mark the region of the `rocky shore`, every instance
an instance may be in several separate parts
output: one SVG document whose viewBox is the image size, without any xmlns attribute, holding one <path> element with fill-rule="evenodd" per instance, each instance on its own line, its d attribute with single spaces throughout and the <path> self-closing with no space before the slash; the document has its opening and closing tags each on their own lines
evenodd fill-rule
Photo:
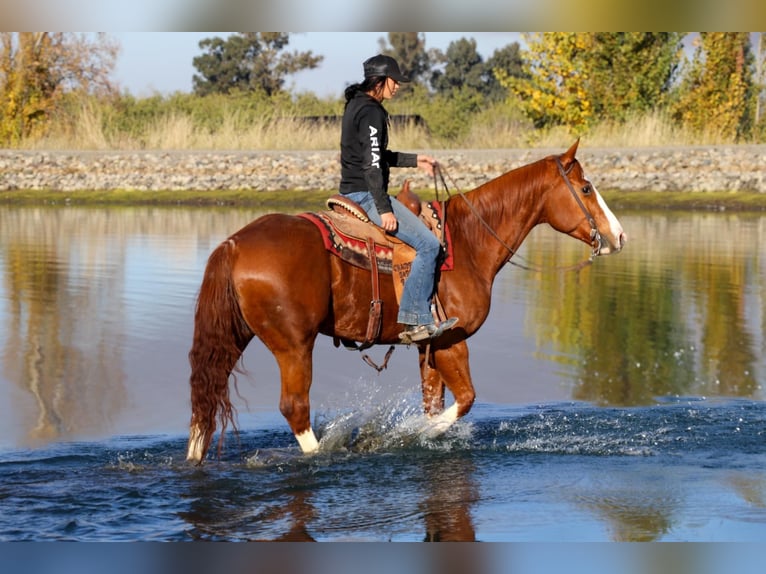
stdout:
<svg viewBox="0 0 766 574">
<path fill-rule="evenodd" d="M 209 151 L 101 151 L 85 152 L 0 150 L 0 191 L 17 190 L 49 190 L 62 192 L 84 190 L 133 190 L 137 191 L 186 190 L 202 191 L 229 190 L 278 191 L 283 190 L 334 190 L 337 186 L 339 170 L 337 151 Z M 766 145 L 631 148 L 627 149 L 590 149 L 582 143 L 577 155 L 590 178 L 601 190 L 673 192 L 741 191 L 766 193 Z M 427 150 L 442 163 L 451 185 L 463 190 L 469 190 L 512 169 L 554 153 L 562 153 L 563 149 L 495 149 L 491 150 Z M 394 170 L 392 186 L 398 186 L 405 177 L 411 178 L 416 189 L 433 188 L 433 180 L 417 170 Z"/>
</svg>

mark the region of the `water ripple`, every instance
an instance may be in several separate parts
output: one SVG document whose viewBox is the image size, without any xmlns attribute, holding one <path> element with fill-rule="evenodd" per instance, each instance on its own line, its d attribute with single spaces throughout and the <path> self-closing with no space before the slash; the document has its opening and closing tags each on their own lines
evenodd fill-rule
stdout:
<svg viewBox="0 0 766 574">
<path fill-rule="evenodd" d="M 323 413 L 316 422 L 322 450 L 315 456 L 302 456 L 290 432 L 283 427 L 243 429 L 238 440 L 230 438 L 220 460 L 213 455 L 202 468 L 184 463 L 185 436 L 126 436 L 99 442 L 66 443 L 35 449 L 0 453 L 0 500 L 7 511 L 0 514 L 0 540 L 409 540 L 440 539 L 526 539 L 518 524 L 550 536 L 563 535 L 556 527 L 563 520 L 572 522 L 568 536 L 578 539 L 605 539 L 575 524 L 607 528 L 607 539 L 636 540 L 679 539 L 705 540 L 712 536 L 699 517 L 714 512 L 732 537 L 751 538 L 766 527 L 766 458 L 762 447 L 766 429 L 766 406 L 760 402 L 737 401 L 663 400 L 657 406 L 625 409 L 604 408 L 582 403 L 561 403 L 524 407 L 478 404 L 472 414 L 438 437 L 422 437 L 425 421 L 412 399 L 399 397 L 377 407 L 350 413 Z"/>
</svg>

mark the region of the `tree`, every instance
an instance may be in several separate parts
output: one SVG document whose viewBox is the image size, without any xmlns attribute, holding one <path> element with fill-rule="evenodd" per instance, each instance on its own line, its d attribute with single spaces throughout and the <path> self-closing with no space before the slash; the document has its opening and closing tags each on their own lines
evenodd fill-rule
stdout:
<svg viewBox="0 0 766 574">
<path fill-rule="evenodd" d="M 379 45 L 381 53 L 395 58 L 399 64 L 402 72 L 415 83 L 420 83 L 430 68 L 430 58 L 425 47 L 425 37 L 423 33 L 417 32 L 388 32 L 388 46 L 384 38 L 379 39 Z"/>
<path fill-rule="evenodd" d="M 764 116 L 764 100 L 766 100 L 766 33 L 760 32 L 756 34 L 755 65 L 756 98 L 755 109 L 755 124 L 760 126 Z"/>
<path fill-rule="evenodd" d="M 524 74 L 520 77 L 512 77 L 502 73 L 497 76 L 500 83 L 520 99 L 522 107 L 536 127 L 563 125 L 577 129 L 588 125 L 593 116 L 593 104 L 586 89 L 587 83 L 587 72 L 583 64 L 586 55 L 592 48 L 592 37 L 587 34 L 556 32 L 548 33 L 528 33 L 523 35 L 527 47 L 524 59 Z"/>
<path fill-rule="evenodd" d="M 289 34 L 280 32 L 249 32 L 233 34 L 225 39 L 217 37 L 203 39 L 198 46 L 205 52 L 193 59 L 193 64 L 198 73 L 193 76 L 194 92 L 199 95 L 205 95 L 213 93 L 229 93 L 236 90 L 247 91 L 261 90 L 270 96 L 282 90 L 286 76 L 302 70 L 316 68 L 324 56 L 314 56 L 311 51 L 286 53 L 283 51 L 289 43 Z"/>
<path fill-rule="evenodd" d="M 625 32 L 613 33 L 593 33 L 592 51 L 584 59 L 587 70 L 588 91 L 593 104 L 593 112 L 596 117 L 623 121 L 633 114 L 660 108 L 666 104 L 679 68 L 681 59 L 683 33 Z"/>
<path fill-rule="evenodd" d="M 48 126 L 52 116 L 61 106 L 65 94 L 73 92 L 94 93 L 107 93 L 114 90 L 109 78 L 119 48 L 104 35 L 38 32 L 12 33 L 0 33 L 0 142 L 14 144 L 26 137 L 42 135 Z"/>
<path fill-rule="evenodd" d="M 752 127 L 755 110 L 755 87 L 753 81 L 753 56 L 750 46 L 749 34 L 742 32 L 702 32 L 699 37 L 694 57 L 689 71 L 682 82 L 679 99 L 674 112 L 675 117 L 687 126 L 700 132 L 713 132 L 725 140 L 731 140 L 746 135 Z"/>
<path fill-rule="evenodd" d="M 537 127 L 564 125 L 574 129 L 586 129 L 597 119 L 624 120 L 632 114 L 661 106 L 670 92 L 680 60 L 682 35 L 678 33 L 555 33 L 525 34 L 527 46 L 524 74 L 517 78 L 502 75 L 500 82 L 520 98 L 525 111 Z"/>
<path fill-rule="evenodd" d="M 503 99 L 508 93 L 499 80 L 500 77 L 511 77 L 520 78 L 524 77 L 524 69 L 520 46 L 518 42 L 514 42 L 496 50 L 486 63 L 486 92 L 490 100 L 495 101 Z"/>
<path fill-rule="evenodd" d="M 461 38 L 450 43 L 445 54 L 440 55 L 440 60 L 445 63 L 444 69 L 434 71 L 431 78 L 431 85 L 438 94 L 447 95 L 454 91 L 466 88 L 481 93 L 485 93 L 487 82 L 487 69 L 481 56 L 478 52 L 475 39 Z"/>
</svg>

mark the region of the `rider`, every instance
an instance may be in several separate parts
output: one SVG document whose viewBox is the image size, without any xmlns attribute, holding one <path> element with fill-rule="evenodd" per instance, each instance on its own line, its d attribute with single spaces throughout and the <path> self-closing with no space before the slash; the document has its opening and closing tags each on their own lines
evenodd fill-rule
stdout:
<svg viewBox="0 0 766 574">
<path fill-rule="evenodd" d="M 395 59 L 386 55 L 376 55 L 363 62 L 364 80 L 345 89 L 346 102 L 342 123 L 341 148 L 341 174 L 339 192 L 362 206 L 372 221 L 388 232 L 415 249 L 416 255 L 401 296 L 398 319 L 406 327 L 399 337 L 404 341 L 420 341 L 436 337 L 455 325 L 457 318 L 451 318 L 436 325 L 429 305 L 433 294 L 436 268 L 441 248 L 440 242 L 419 218 L 395 198 L 388 195 L 389 167 L 419 167 L 433 176 L 436 159 L 422 154 L 388 151 L 388 115 L 381 102 L 395 97 L 401 82 L 409 82 L 409 78 L 403 75 Z"/>
</svg>

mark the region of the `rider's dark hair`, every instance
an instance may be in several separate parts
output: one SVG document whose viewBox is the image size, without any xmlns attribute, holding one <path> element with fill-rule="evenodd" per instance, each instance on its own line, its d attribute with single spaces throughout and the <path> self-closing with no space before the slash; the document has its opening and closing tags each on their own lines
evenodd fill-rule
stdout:
<svg viewBox="0 0 766 574">
<path fill-rule="evenodd" d="M 346 103 L 346 106 L 349 101 L 353 99 L 357 92 L 368 92 L 373 90 L 380 84 L 386 80 L 386 76 L 372 76 L 374 77 L 365 78 L 362 82 L 349 85 L 345 90 L 344 94 Z"/>
</svg>

